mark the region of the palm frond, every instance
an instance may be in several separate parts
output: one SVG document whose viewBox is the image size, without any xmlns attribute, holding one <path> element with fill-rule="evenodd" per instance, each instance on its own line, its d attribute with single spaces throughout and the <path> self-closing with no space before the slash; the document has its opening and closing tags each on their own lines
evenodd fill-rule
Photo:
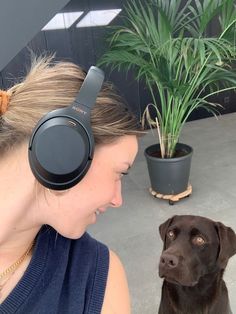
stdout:
<svg viewBox="0 0 236 314">
<path fill-rule="evenodd" d="M 162 148 L 162 157 L 168 157 L 172 156 L 184 124 L 192 112 L 200 107 L 217 116 L 221 104 L 213 103 L 209 97 L 225 91 L 236 89 L 236 72 L 235 68 L 236 54 L 235 42 L 236 34 L 236 8 L 233 0 L 187 0 L 184 6 L 181 0 L 148 0 L 144 3 L 139 0 L 130 0 L 126 8 L 126 14 L 123 25 L 113 28 L 109 39 L 109 50 L 105 53 L 100 61 L 100 65 L 110 65 L 112 69 L 134 70 L 136 80 L 143 80 L 151 93 L 153 104 L 146 107 L 145 116 L 149 121 L 151 127 L 158 128 L 158 139 Z M 209 24 L 214 20 L 218 20 L 222 28 L 216 37 L 206 35 Z M 155 117 L 151 118 L 150 111 L 155 106 Z M 156 101 L 158 91 L 160 102 Z"/>
<path fill-rule="evenodd" d="M 207 28 L 210 22 L 221 12 L 223 7 L 226 0 L 205 0 L 201 1 L 199 0 L 195 0 L 194 2 L 194 6 L 192 5 L 189 6 L 189 9 L 192 13 L 192 17 L 189 17 L 189 24 L 192 24 L 191 33 L 194 37 L 201 37 L 206 34 Z"/>
<path fill-rule="evenodd" d="M 226 29 L 231 23 L 235 18 L 235 1 L 233 0 L 229 0 L 224 3 L 222 11 L 220 15 L 219 19 L 222 29 Z"/>
</svg>

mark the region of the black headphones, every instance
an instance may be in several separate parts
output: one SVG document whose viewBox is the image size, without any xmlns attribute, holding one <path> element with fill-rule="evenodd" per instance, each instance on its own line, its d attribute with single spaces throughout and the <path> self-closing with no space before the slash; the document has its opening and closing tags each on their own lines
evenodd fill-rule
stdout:
<svg viewBox="0 0 236 314">
<path fill-rule="evenodd" d="M 29 143 L 29 148 L 28 153 L 30 166 L 33 173 L 37 180 L 45 187 L 55 190 L 64 190 L 74 186 L 84 177 L 90 167 L 93 156 L 94 148 L 94 141 L 90 121 L 90 112 L 96 101 L 97 96 L 103 83 L 104 77 L 103 71 L 96 67 L 92 66 L 89 70 L 86 77 L 74 102 L 65 108 L 52 111 L 45 115 L 37 124 L 31 136 Z"/>
</svg>

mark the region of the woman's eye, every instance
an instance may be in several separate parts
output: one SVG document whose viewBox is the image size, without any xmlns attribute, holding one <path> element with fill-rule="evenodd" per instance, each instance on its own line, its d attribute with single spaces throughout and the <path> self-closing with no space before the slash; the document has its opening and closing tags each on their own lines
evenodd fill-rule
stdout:
<svg viewBox="0 0 236 314">
<path fill-rule="evenodd" d="M 120 174 L 120 178 L 121 178 L 125 175 L 128 175 L 128 172 L 123 172 Z"/>
<path fill-rule="evenodd" d="M 169 239 L 173 240 L 175 238 L 175 234 L 173 230 L 169 230 L 171 231 L 168 231 L 167 235 Z"/>
<path fill-rule="evenodd" d="M 195 236 L 193 239 L 193 244 L 200 246 L 204 244 L 205 244 L 205 239 L 201 236 Z"/>
</svg>

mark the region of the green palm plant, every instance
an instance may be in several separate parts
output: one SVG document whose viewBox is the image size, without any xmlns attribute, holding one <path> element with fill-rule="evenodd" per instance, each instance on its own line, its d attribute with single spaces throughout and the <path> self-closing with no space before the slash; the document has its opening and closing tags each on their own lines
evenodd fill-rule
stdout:
<svg viewBox="0 0 236 314">
<path fill-rule="evenodd" d="M 149 122 L 151 127 L 157 128 L 162 158 L 172 158 L 175 154 L 175 149 L 183 127 L 192 112 L 198 108 L 203 108 L 217 116 L 220 104 L 211 102 L 210 96 L 236 88 L 236 72 L 233 66 L 236 59 L 235 41 L 236 37 L 236 11 L 234 0 L 187 0 L 185 4 L 181 4 L 181 0 L 158 0 L 148 1 L 132 0 L 127 4 L 123 18 L 124 25 L 112 27 L 108 40 L 110 44 L 108 50 L 101 58 L 99 65 L 110 65 L 112 69 L 123 69 L 127 71 L 132 68 L 135 70 L 137 80 L 143 80 L 151 93 L 153 102 L 146 107 L 143 118 Z M 219 32 L 210 38 L 207 31 L 210 23 L 218 21 Z M 154 118 L 150 113 L 151 106 L 155 109 Z"/>
</svg>

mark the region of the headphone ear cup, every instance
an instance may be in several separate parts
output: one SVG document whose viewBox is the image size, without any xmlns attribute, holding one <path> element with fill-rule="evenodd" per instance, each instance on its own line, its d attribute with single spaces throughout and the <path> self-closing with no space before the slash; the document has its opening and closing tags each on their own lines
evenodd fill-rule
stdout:
<svg viewBox="0 0 236 314">
<path fill-rule="evenodd" d="M 92 134 L 88 134 L 92 129 L 84 128 L 79 122 L 68 117 L 59 117 L 54 117 L 40 124 L 33 135 L 29 151 L 29 159 L 32 170 L 37 180 L 46 187 L 56 190 L 62 190 L 67 189 L 73 186 L 81 180 L 87 172 L 91 163 L 93 152 L 93 143 L 91 142 Z"/>
<path fill-rule="evenodd" d="M 90 112 L 96 102 L 97 96 L 102 86 L 104 78 L 104 72 L 97 67 L 91 66 L 86 76 L 78 94 L 72 104 L 65 108 L 52 111 L 45 115 L 37 124 L 30 139 L 28 152 L 29 156 L 29 162 L 33 173 L 36 178 L 43 186 L 56 190 L 64 190 L 74 186 L 85 176 L 90 166 L 93 157 L 94 145 L 94 139 L 90 122 Z"/>
</svg>

